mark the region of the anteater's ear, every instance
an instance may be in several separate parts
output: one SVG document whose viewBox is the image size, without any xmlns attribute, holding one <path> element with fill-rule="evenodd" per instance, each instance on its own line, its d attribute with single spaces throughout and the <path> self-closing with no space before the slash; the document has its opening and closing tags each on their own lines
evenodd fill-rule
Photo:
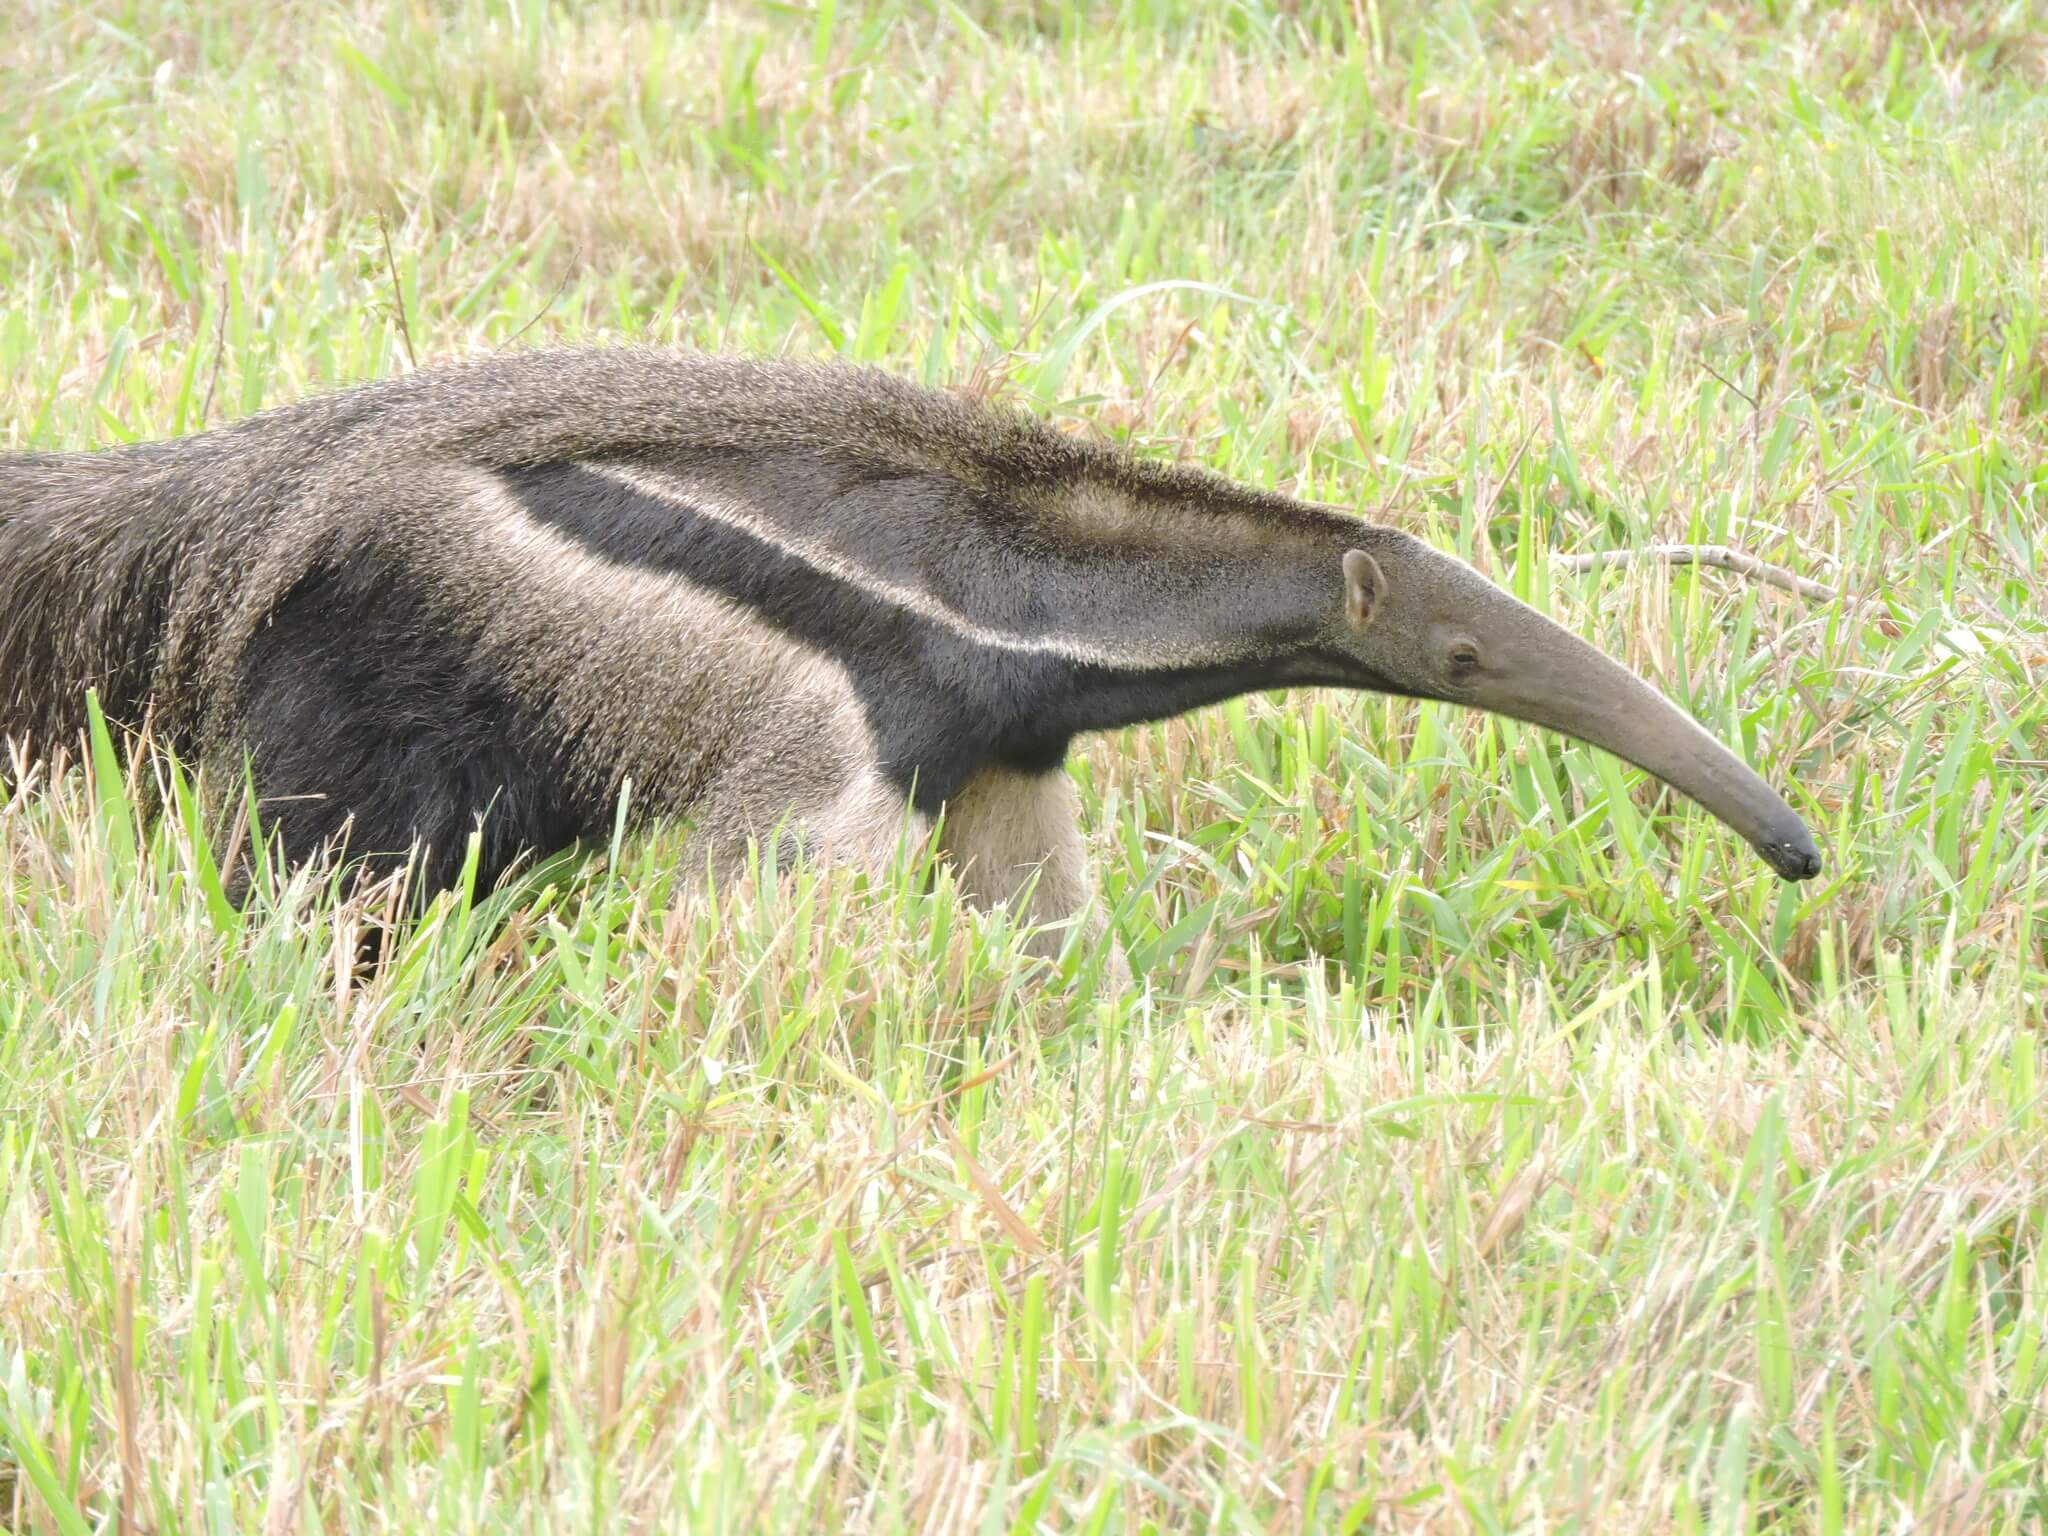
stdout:
<svg viewBox="0 0 2048 1536">
<path fill-rule="evenodd" d="M 1386 596 L 1387 584 L 1381 568 L 1369 554 L 1359 549 L 1351 549 L 1344 554 L 1342 562 L 1346 588 L 1345 603 L 1347 617 L 1355 627 L 1362 628 L 1371 622 L 1377 606 Z"/>
</svg>

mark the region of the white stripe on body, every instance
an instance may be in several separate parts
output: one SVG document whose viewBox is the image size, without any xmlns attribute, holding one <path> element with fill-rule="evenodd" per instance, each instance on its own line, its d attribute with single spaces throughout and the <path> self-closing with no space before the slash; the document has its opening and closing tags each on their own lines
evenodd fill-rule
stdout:
<svg viewBox="0 0 2048 1536">
<path fill-rule="evenodd" d="M 1186 655 L 1168 659 L 1157 652 L 1126 649 L 1074 637 L 1025 635 L 985 625 L 927 591 L 890 580 L 812 541 L 800 540 L 729 497 L 721 488 L 691 476 L 661 476 L 630 467 L 584 462 L 579 467 L 633 491 L 743 533 L 822 574 L 856 587 L 874 598 L 937 625 L 974 644 L 1018 654 L 1052 656 L 1078 663 L 1139 670 L 1237 659 L 1236 653 L 1219 649 L 1215 655 Z"/>
</svg>

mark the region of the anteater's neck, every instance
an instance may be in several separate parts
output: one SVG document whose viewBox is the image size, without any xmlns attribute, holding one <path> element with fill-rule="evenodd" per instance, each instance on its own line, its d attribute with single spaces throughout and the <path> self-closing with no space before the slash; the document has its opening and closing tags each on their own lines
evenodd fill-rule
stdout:
<svg viewBox="0 0 2048 1536">
<path fill-rule="evenodd" d="M 1342 532 L 1327 537 L 1283 542 L 1278 548 L 1233 550 L 1227 557 L 1163 556 L 1103 569 L 1095 580 L 1045 584 L 1061 604 L 1058 632 L 1073 641 L 1076 654 L 1010 671 L 1025 682 L 1018 756 L 1056 761 L 1073 736 L 1167 719 L 1256 691 L 1302 685 L 1368 686 L 1373 680 L 1332 644 L 1330 630 L 1342 600 Z"/>
</svg>

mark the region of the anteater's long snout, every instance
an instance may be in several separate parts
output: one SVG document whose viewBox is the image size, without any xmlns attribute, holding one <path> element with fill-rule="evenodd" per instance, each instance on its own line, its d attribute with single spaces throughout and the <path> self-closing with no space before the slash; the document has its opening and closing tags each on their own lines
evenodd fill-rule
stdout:
<svg viewBox="0 0 2048 1536">
<path fill-rule="evenodd" d="M 1778 875 L 1793 882 L 1820 874 L 1823 857 L 1802 819 L 1771 786 L 1651 684 L 1567 631 L 1539 619 L 1540 630 L 1532 634 L 1525 609 L 1513 658 L 1472 703 L 1554 729 L 1619 755 L 1692 799 L 1745 838 Z"/>
</svg>

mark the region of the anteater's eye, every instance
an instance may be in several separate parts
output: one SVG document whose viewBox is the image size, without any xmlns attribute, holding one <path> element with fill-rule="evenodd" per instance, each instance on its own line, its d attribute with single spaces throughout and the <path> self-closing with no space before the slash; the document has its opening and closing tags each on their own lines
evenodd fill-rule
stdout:
<svg viewBox="0 0 2048 1536">
<path fill-rule="evenodd" d="M 1477 647 L 1468 642 L 1459 642 L 1452 647 L 1449 654 L 1449 663 L 1452 670 L 1462 674 L 1475 670 L 1480 665 L 1480 658 Z"/>
</svg>

